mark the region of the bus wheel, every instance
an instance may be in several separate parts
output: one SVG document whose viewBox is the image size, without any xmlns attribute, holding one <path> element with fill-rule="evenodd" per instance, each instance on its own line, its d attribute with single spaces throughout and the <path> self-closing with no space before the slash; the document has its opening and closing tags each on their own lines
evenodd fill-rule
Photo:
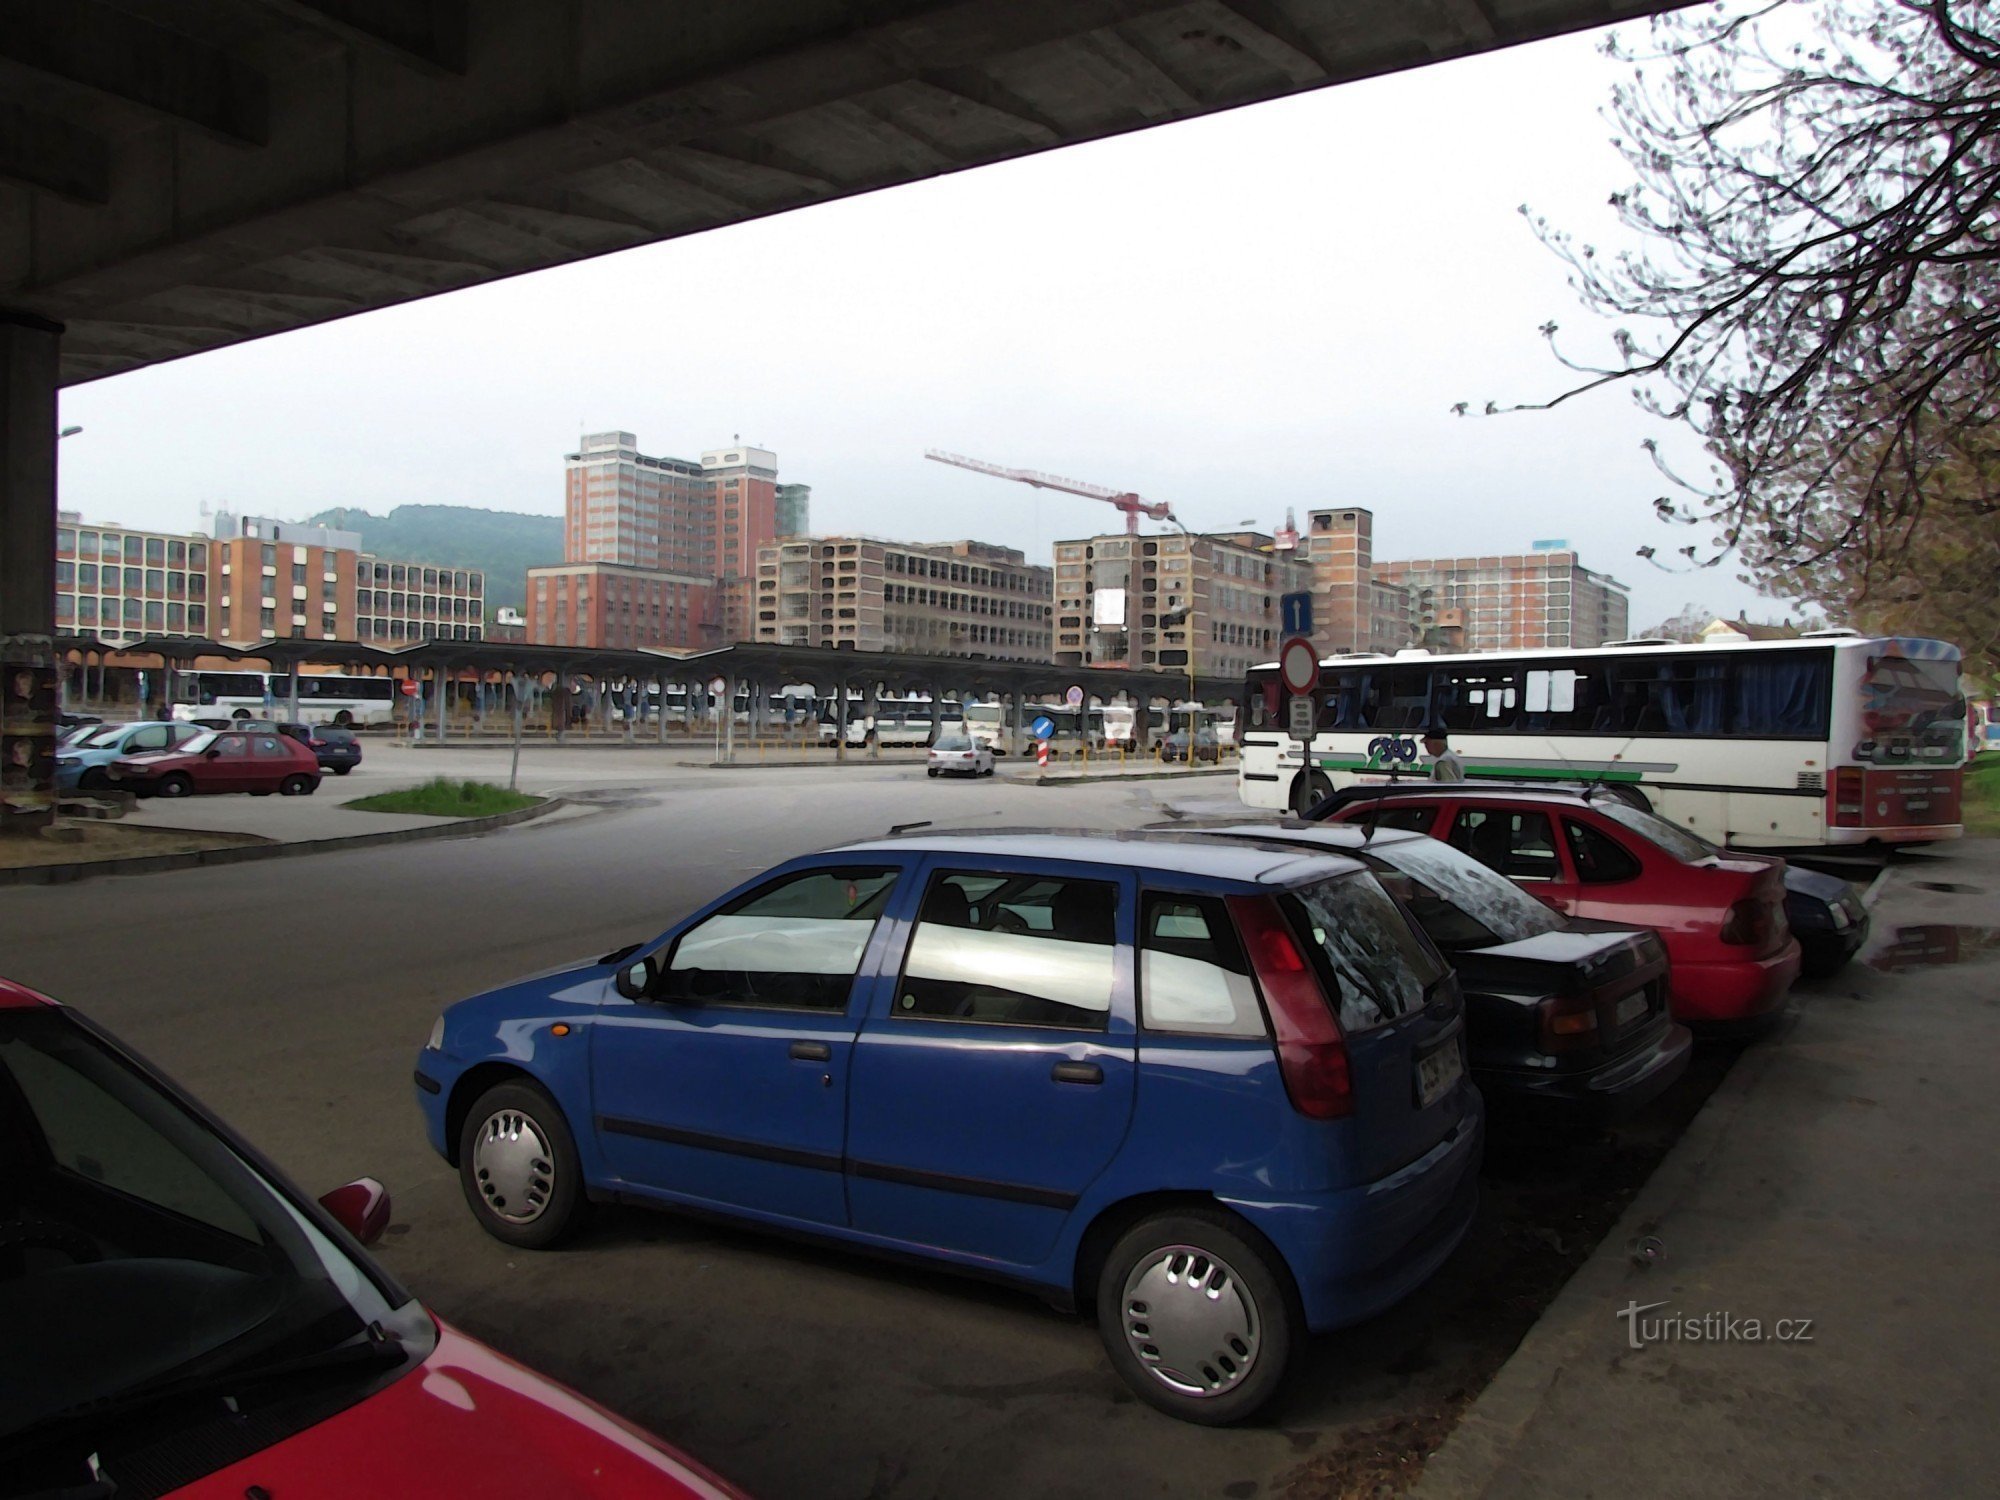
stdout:
<svg viewBox="0 0 2000 1500">
<path fill-rule="evenodd" d="M 248 710 L 240 708 L 233 712 L 232 717 L 234 720 L 241 721 L 247 720 L 252 717 Z"/>
<path fill-rule="evenodd" d="M 343 709 L 335 714 L 333 721 L 336 726 L 344 728 L 352 727 L 354 722 L 352 713 Z"/>
<path fill-rule="evenodd" d="M 1305 817 L 1316 804 L 1332 794 L 1333 789 L 1328 778 L 1318 771 L 1298 774 L 1293 783 L 1291 794 L 1291 810 L 1296 816 Z"/>
</svg>

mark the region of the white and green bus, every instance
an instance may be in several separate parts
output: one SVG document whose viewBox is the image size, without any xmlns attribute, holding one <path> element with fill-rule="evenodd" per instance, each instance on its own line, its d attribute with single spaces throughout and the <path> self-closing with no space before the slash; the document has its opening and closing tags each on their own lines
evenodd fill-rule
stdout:
<svg viewBox="0 0 2000 1500">
<path fill-rule="evenodd" d="M 1428 774 L 1421 747 L 1426 730 L 1444 728 L 1470 779 L 1599 780 L 1717 843 L 1776 848 L 1872 843 L 1916 843 L 1958 837 L 1967 718 L 1958 647 L 1938 640 L 1825 631 L 1789 640 L 1691 645 L 1642 639 L 1594 649 L 1482 654 L 1347 655 L 1322 661 L 1310 744 L 1290 738 L 1276 664 L 1251 669 L 1239 728 L 1239 795 L 1249 806 L 1300 811 L 1341 786 Z"/>
</svg>

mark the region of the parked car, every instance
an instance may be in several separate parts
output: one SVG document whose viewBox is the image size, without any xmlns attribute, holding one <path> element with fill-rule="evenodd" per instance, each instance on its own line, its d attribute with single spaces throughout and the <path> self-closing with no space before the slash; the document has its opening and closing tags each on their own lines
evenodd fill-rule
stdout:
<svg viewBox="0 0 2000 1500">
<path fill-rule="evenodd" d="M 993 775 L 995 767 L 993 748 L 962 733 L 947 733 L 940 736 L 930 745 L 927 756 L 927 774 L 933 778 L 947 774 L 969 775 L 975 777 Z"/>
<path fill-rule="evenodd" d="M 59 712 L 56 717 L 56 742 L 58 746 L 72 742 L 94 732 L 103 726 L 105 721 L 98 715 Z"/>
<path fill-rule="evenodd" d="M 1567 914 L 1653 928 L 1661 933 L 1670 958 L 1671 1014 L 1699 1032 L 1759 1031 L 1779 1018 L 1802 957 L 1785 916 L 1783 860 L 1716 849 L 1676 826 L 1617 798 L 1578 791 L 1499 788 L 1477 783 L 1349 789 L 1319 804 L 1336 821 L 1409 829 L 1443 840 L 1520 884 L 1538 899 Z"/>
<path fill-rule="evenodd" d="M 307 746 L 321 768 L 345 776 L 362 761 L 362 752 L 359 736 L 351 729 L 329 725 L 310 725 L 288 722 L 277 725 L 278 731 Z"/>
<path fill-rule="evenodd" d="M 455 1166 L 474 1219 L 503 1243 L 538 1250 L 571 1235 L 594 1199 L 689 1208 L 784 1232 L 1007 1280 L 1064 1307 L 1093 1306 L 1113 1366 L 1144 1400 L 1180 1418 L 1214 1425 L 1246 1418 L 1274 1394 L 1308 1334 L 1372 1316 L 1425 1280 L 1464 1235 L 1475 1205 L 1484 1108 L 1464 1073 L 1464 1006 L 1453 973 L 1361 862 L 1335 853 L 1210 838 L 996 833 L 917 836 L 859 843 L 782 863 L 633 948 L 459 1002 L 440 1016 L 417 1060 L 416 1084 L 430 1145 Z"/>
<path fill-rule="evenodd" d="M 250 732 L 268 732 L 277 730 L 279 726 L 275 721 L 251 717 L 247 710 L 238 709 L 233 717 L 211 716 L 190 719 L 186 721 L 200 728 L 218 731 L 232 730 Z"/>
<path fill-rule="evenodd" d="M 1668 961 L 1663 941 L 1652 929 L 1564 916 L 1527 895 L 1519 886 L 1452 847 L 1419 833 L 1289 820 L 1276 825 L 1264 823 L 1205 826 L 1190 831 L 1213 837 L 1279 841 L 1340 852 L 1365 863 L 1403 904 L 1456 971 L 1465 994 L 1469 1066 L 1488 1102 L 1525 1104 L 1553 1116 L 1599 1123 L 1621 1118 L 1656 1097 L 1684 1073 L 1692 1050 L 1691 1034 L 1668 1017 Z M 1157 825 L 1160 830 L 1188 829 L 1181 823 Z"/>
<path fill-rule="evenodd" d="M 170 749 L 202 732 L 194 726 L 166 721 L 147 721 L 134 723 L 94 726 L 74 740 L 59 746 L 56 756 L 56 785 L 59 792 L 104 790 L 109 784 L 107 772 L 112 762 L 123 756 Z"/>
<path fill-rule="evenodd" d="M 1866 945 L 1871 929 L 1871 916 L 1850 882 L 1786 861 L 1783 867 L 1785 920 L 1801 947 L 1801 976 L 1823 979 L 1839 971 Z M 1620 783 L 1494 781 L 1481 778 L 1480 788 L 1509 788 L 1536 793 L 1564 792 L 1583 796 L 1586 800 L 1619 802 L 1649 813 L 1652 806 L 1641 789 Z M 1308 816 L 1324 818 L 1340 807 L 1387 797 L 1424 796 L 1437 790 L 1433 784 L 1413 782 L 1346 788 L 1334 794 Z M 1721 849 L 1688 829 L 1667 823 L 1682 844 L 1697 847 L 1711 855 L 1721 855 Z"/>
<path fill-rule="evenodd" d="M 0 1444 L 8 1495 L 398 1495 L 423 1492 L 502 1496 L 728 1497 L 739 1493 L 663 1442 L 439 1321 L 363 1250 L 389 1225 L 390 1199 L 378 1183 L 363 1178 L 312 1201 L 249 1144 L 77 1011 L 0 979 L 0 1150 L 8 1169 L 0 1200 Z"/>
<path fill-rule="evenodd" d="M 1203 725 L 1192 732 L 1192 753 L 1190 749 L 1190 731 L 1184 728 L 1170 732 L 1161 740 L 1161 758 L 1168 762 L 1191 762 L 1217 762 L 1220 758 L 1220 744 L 1214 730 Z"/>
<path fill-rule="evenodd" d="M 245 792 L 255 795 L 306 795 L 317 791 L 322 773 L 313 753 L 298 741 L 275 732 L 205 731 L 168 750 L 123 755 L 113 760 L 105 771 L 110 785 L 146 796 L 174 797 Z"/>
</svg>

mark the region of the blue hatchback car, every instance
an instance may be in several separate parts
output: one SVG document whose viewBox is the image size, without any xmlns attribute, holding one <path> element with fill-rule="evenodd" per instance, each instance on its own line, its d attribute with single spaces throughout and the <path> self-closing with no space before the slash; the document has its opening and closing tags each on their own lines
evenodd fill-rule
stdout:
<svg viewBox="0 0 2000 1500">
<path fill-rule="evenodd" d="M 1466 1231 L 1476 1204 L 1483 1108 L 1465 1073 L 1463 1004 L 1451 969 L 1372 874 L 1350 857 L 1287 846 L 1155 834 L 954 833 L 863 842 L 781 864 L 634 949 L 458 1002 L 437 1020 L 415 1075 L 431 1145 L 458 1168 L 470 1210 L 489 1234 L 517 1247 L 549 1247 L 575 1228 L 593 1200 L 688 1208 L 1009 1280 L 1063 1307 L 1093 1307 L 1113 1365 L 1145 1400 L 1185 1420 L 1221 1424 L 1246 1417 L 1274 1394 L 1307 1335 L 1374 1315 L 1428 1278 Z"/>
<path fill-rule="evenodd" d="M 178 722 L 148 721 L 124 724 L 101 725 L 60 747 L 56 755 L 56 784 L 58 791 L 95 791 L 111 786 L 105 769 L 121 756 L 167 750 L 203 732 L 198 725 Z"/>
</svg>

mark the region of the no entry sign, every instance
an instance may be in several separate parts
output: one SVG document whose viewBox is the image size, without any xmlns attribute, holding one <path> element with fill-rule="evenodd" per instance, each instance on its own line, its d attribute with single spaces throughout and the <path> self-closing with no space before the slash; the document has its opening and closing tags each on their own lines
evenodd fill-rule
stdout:
<svg viewBox="0 0 2000 1500">
<path fill-rule="evenodd" d="M 1310 640 L 1305 637 L 1295 636 L 1284 640 L 1279 655 L 1280 680 L 1290 694 L 1302 696 L 1311 693 L 1317 685 L 1319 672 L 1317 654 Z"/>
</svg>

